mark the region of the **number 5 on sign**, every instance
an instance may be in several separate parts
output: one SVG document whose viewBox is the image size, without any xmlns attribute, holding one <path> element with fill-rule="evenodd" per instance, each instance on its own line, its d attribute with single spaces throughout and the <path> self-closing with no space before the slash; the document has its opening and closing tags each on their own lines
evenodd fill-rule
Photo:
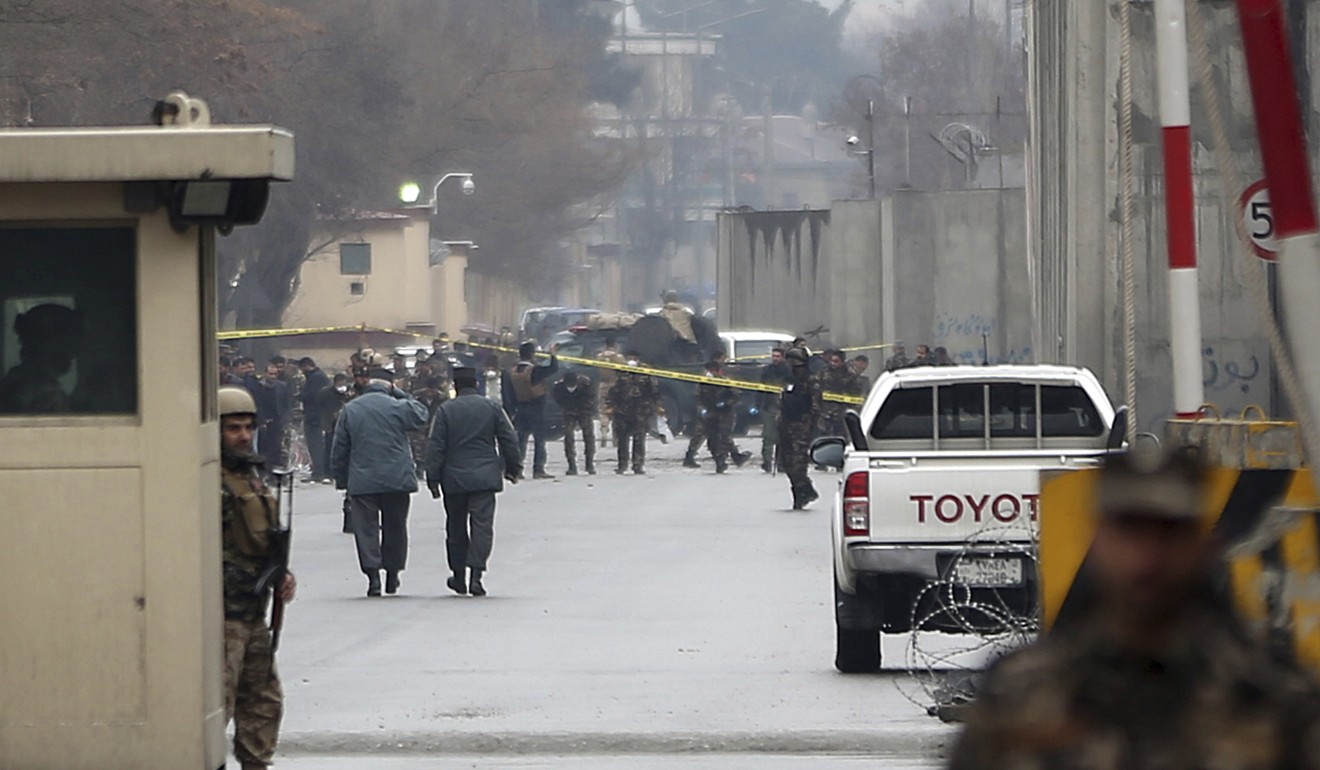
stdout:
<svg viewBox="0 0 1320 770">
<path fill-rule="evenodd" d="M 1249 237 L 1256 255 L 1266 261 L 1275 261 L 1277 254 L 1277 244 L 1275 240 L 1275 227 L 1267 184 L 1265 180 L 1260 180 L 1247 188 L 1238 201 L 1242 219 L 1242 226 Z"/>
</svg>

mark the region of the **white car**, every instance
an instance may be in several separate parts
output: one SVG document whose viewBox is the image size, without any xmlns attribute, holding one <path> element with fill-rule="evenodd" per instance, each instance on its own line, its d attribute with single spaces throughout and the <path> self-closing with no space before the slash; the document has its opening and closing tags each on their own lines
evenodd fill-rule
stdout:
<svg viewBox="0 0 1320 770">
<path fill-rule="evenodd" d="M 831 516 L 836 632 L 836 668 L 845 673 L 876 671 L 881 665 L 880 632 L 905 633 L 913 629 L 953 632 L 986 632 L 979 624 L 993 625 L 993 607 L 1028 616 L 1035 612 L 1037 582 L 1033 561 L 1041 472 L 1093 466 L 1124 441 L 1122 425 L 1100 383 L 1088 369 L 1048 365 L 915 367 L 881 374 L 861 410 L 847 415 L 849 439 L 822 438 L 813 446 L 812 457 L 818 464 L 842 469 Z M 937 582 L 959 596 L 960 610 L 952 618 L 938 605 L 949 592 L 927 590 Z"/>
<path fill-rule="evenodd" d="M 771 352 L 775 347 L 788 348 L 795 337 L 785 333 L 769 331 L 729 331 L 718 334 L 724 344 L 726 354 L 730 361 L 745 362 L 769 363 Z"/>
</svg>

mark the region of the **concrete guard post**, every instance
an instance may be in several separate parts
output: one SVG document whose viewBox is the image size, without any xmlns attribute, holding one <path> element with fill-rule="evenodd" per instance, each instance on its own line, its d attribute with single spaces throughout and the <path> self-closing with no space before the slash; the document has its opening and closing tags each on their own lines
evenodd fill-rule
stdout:
<svg viewBox="0 0 1320 770">
<path fill-rule="evenodd" d="M 293 134 L 273 126 L 211 126 L 206 104 L 176 91 L 156 106 L 157 126 L 0 129 L 0 509 L 5 528 L 0 588 L 0 768 L 223 768 L 226 754 L 222 682 L 222 621 L 216 357 L 215 234 L 261 219 L 271 181 L 293 178 Z"/>
<path fill-rule="evenodd" d="M 1267 419 L 1259 408 L 1250 408 L 1239 417 L 1221 418 L 1208 409 L 1198 418 L 1167 421 L 1164 444 L 1197 446 L 1215 467 L 1203 519 L 1227 547 L 1221 577 L 1243 622 L 1280 654 L 1320 674 L 1320 504 L 1310 472 L 1304 467 L 1300 435 L 1296 423 Z M 1068 622 L 1071 614 L 1086 605 L 1093 586 L 1086 563 L 1095 526 L 1094 487 L 1098 469 L 1049 474 L 1042 479 L 1040 554 L 1042 619 L 1045 630 Z"/>
</svg>

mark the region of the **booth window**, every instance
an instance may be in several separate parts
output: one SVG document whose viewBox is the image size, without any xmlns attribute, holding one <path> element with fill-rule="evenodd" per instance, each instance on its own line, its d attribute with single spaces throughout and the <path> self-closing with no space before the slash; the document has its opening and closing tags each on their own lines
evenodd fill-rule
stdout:
<svg viewBox="0 0 1320 770">
<path fill-rule="evenodd" d="M 0 415 L 135 414 L 138 409 L 138 373 L 135 230 L 131 227 L 66 227 L 0 226 L 0 369 Z"/>
<path fill-rule="evenodd" d="M 365 243 L 342 243 L 340 247 L 340 273 L 346 275 L 369 275 L 371 271 L 371 244 Z"/>
</svg>

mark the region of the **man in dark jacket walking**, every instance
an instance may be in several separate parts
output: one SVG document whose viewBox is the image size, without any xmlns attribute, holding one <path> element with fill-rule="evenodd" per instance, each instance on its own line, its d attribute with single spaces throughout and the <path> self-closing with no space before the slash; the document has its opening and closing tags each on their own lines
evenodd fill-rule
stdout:
<svg viewBox="0 0 1320 770">
<path fill-rule="evenodd" d="M 321 400 L 329 395 L 325 392 L 331 387 L 330 379 L 316 364 L 312 357 L 304 357 L 297 363 L 305 378 L 300 397 L 303 408 L 303 429 L 311 464 L 310 479 L 318 482 L 330 477 L 327 470 L 329 455 L 327 450 L 325 432 L 321 422 Z"/>
<path fill-rule="evenodd" d="M 504 479 L 516 484 L 524 466 L 516 432 L 501 406 L 477 393 L 477 371 L 466 367 L 454 368 L 453 380 L 458 397 L 441 405 L 433 420 L 426 466 L 427 485 L 433 498 L 445 497 L 447 558 L 452 574 L 446 585 L 457 594 L 487 595 L 482 580 L 493 545 L 493 523 L 496 493 L 502 491 Z"/>
<path fill-rule="evenodd" d="M 368 579 L 368 597 L 381 594 L 380 570 L 386 570 L 385 593 L 396 593 L 399 586 L 398 573 L 404 569 L 407 556 L 407 520 L 411 495 L 418 487 L 407 431 L 425 425 L 428 414 L 425 406 L 388 381 L 389 372 L 375 372 L 361 394 L 344 406 L 336 425 L 332 447 L 331 462 L 336 488 L 348 490 L 349 517 L 356 543 L 360 567 Z"/>
</svg>

